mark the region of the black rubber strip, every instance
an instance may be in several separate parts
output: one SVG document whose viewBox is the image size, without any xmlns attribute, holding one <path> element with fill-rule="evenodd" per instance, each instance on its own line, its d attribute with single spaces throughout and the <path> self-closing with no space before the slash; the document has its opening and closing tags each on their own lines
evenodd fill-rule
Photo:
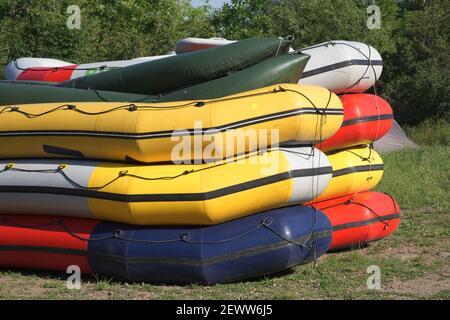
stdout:
<svg viewBox="0 0 450 320">
<path fill-rule="evenodd" d="M 353 59 L 355 60 L 350 60 L 344 61 L 330 65 L 315 69 L 307 71 L 302 74 L 301 79 L 307 78 L 319 74 L 327 72 L 346 67 L 354 65 L 363 65 L 361 66 L 377 65 L 382 66 L 383 64 L 382 60 L 372 60 L 370 64 L 368 60 L 363 59 L 359 60 L 360 59 Z"/>
<path fill-rule="evenodd" d="M 393 119 L 393 115 L 391 114 L 380 114 L 382 115 L 377 115 L 362 117 L 350 119 L 343 121 L 342 125 L 340 126 L 347 126 L 359 123 L 375 121 L 382 120 Z"/>
<path fill-rule="evenodd" d="M 65 195 L 100 199 L 123 202 L 167 202 L 190 201 L 200 201 L 212 199 L 275 183 L 294 178 L 324 175 L 332 173 L 332 167 L 319 167 L 321 168 L 300 169 L 282 173 L 242 183 L 211 191 L 198 193 L 153 194 L 139 194 L 129 195 L 117 194 L 93 190 L 79 189 L 73 189 L 53 187 L 19 186 L 0 186 L 0 192 L 7 193 L 39 193 Z"/>
<path fill-rule="evenodd" d="M 0 245 L 0 251 L 18 251 L 43 253 L 58 254 L 63 254 L 81 256 L 86 256 L 87 254 L 85 250 L 72 249 L 64 248 L 49 247 L 41 246 L 35 246 L 13 245 Z"/>
<path fill-rule="evenodd" d="M 84 159 L 85 157 L 82 152 L 79 151 L 55 146 L 47 145 L 43 145 L 43 148 L 44 152 L 51 154 L 55 154 L 63 156 L 68 156 L 73 157 L 80 158 Z"/>
<path fill-rule="evenodd" d="M 349 174 L 360 172 L 373 171 L 380 170 L 384 170 L 384 164 L 372 164 L 374 165 L 369 165 L 355 166 L 341 169 L 333 171 L 333 177 L 336 177 Z"/>
<path fill-rule="evenodd" d="M 369 225 L 374 223 L 381 222 L 389 220 L 399 219 L 401 215 L 399 214 L 401 213 L 394 213 L 396 214 L 391 214 L 370 219 L 359 221 L 348 223 L 333 226 L 333 231 L 339 231 L 352 228 Z"/>
<path fill-rule="evenodd" d="M 176 131 L 171 130 L 155 132 L 137 133 L 115 132 L 110 132 L 104 131 L 100 132 L 94 131 L 70 130 L 63 130 L 59 131 L 51 130 L 47 130 L 33 131 L 29 130 L 25 131 L 6 131 L 0 132 L 0 136 L 10 137 L 21 136 L 83 136 L 103 138 L 132 139 L 142 139 L 165 138 L 177 136 L 203 135 L 207 134 L 211 135 L 228 130 L 242 128 L 248 126 L 301 115 L 316 114 L 336 115 L 343 115 L 343 110 L 334 108 L 320 108 L 316 109 L 312 108 L 306 108 L 298 109 L 299 108 L 261 116 L 249 119 L 239 121 L 212 128 L 202 128 L 195 129 L 193 128 L 175 132 Z"/>
</svg>

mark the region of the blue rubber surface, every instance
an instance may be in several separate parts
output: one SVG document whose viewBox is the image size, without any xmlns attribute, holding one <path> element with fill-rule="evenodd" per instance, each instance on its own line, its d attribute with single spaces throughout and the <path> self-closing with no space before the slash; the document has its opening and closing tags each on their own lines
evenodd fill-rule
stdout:
<svg viewBox="0 0 450 320">
<path fill-rule="evenodd" d="M 213 226 L 191 227 L 144 227 L 105 222 L 101 222 L 93 231 L 88 248 L 88 258 L 90 266 L 95 273 L 107 275 L 131 282 L 148 282 L 160 284 L 210 284 L 238 281 L 280 271 L 296 265 L 309 262 L 323 254 L 327 251 L 331 241 L 331 225 L 328 219 L 322 212 L 306 206 L 293 206 L 264 212 Z"/>
</svg>

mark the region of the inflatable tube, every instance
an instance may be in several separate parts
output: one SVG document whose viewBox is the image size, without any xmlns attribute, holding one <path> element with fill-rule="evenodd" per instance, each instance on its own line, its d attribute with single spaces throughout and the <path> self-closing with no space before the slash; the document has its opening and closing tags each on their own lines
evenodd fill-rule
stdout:
<svg viewBox="0 0 450 320">
<path fill-rule="evenodd" d="M 66 66 L 73 65 L 72 63 L 60 60 L 55 59 L 43 58 L 18 58 L 20 59 L 15 59 L 10 62 L 5 68 L 4 73 L 5 79 L 10 80 L 15 80 L 25 71 L 31 68 L 39 68 L 43 67 L 50 68 L 64 67 Z"/>
<path fill-rule="evenodd" d="M 331 137 L 322 142 L 317 147 L 323 151 L 329 151 L 335 149 L 340 149 L 355 145 L 370 144 L 382 137 L 390 130 L 393 122 L 393 113 L 391 108 L 387 101 L 380 97 L 368 94 L 350 94 L 341 96 L 341 100 L 344 108 L 344 120 L 340 129 Z"/>
<path fill-rule="evenodd" d="M 254 38 L 241 41 L 228 45 L 194 53 L 145 62 L 119 69 L 79 78 L 59 84 L 60 86 L 86 89 L 90 88 L 100 90 L 156 95 L 177 90 L 222 77 L 232 72 L 244 69 L 270 57 L 287 52 L 289 45 L 289 41 L 277 38 Z"/>
<path fill-rule="evenodd" d="M 102 91 L 56 87 L 49 83 L 17 81 L 0 81 L 0 106 L 42 103 L 88 102 L 152 102 L 158 98 L 144 95 L 123 93 L 106 91 Z"/>
<path fill-rule="evenodd" d="M 330 246 L 330 250 L 359 246 L 365 243 L 382 239 L 391 235 L 398 227 L 400 223 L 400 208 L 393 198 L 385 193 L 375 192 L 365 192 L 341 197 L 312 204 L 312 206 L 322 211 L 330 220 L 333 227 L 332 241 Z"/>
<path fill-rule="evenodd" d="M 149 166 L 69 160 L 31 159 L 0 161 L 0 202 L 0 214 L 61 215 L 143 225 L 202 225 L 215 224 L 270 209 L 310 201 L 326 188 L 331 178 L 331 167 L 326 156 L 316 149 L 308 147 L 277 150 L 272 150 L 265 153 L 253 153 L 224 161 L 200 165 L 155 165 Z M 252 202 L 248 199 L 259 199 Z"/>
<path fill-rule="evenodd" d="M 267 59 L 253 66 L 221 78 L 160 96 L 152 96 L 96 90 L 90 90 L 38 85 L 31 83 L 0 81 L 0 105 L 9 105 L 54 102 L 133 102 L 141 102 L 146 103 L 203 99 L 213 99 L 281 83 L 297 83 L 309 57 L 302 54 L 292 54 L 279 56 Z"/>
<path fill-rule="evenodd" d="M 68 66 L 51 68 L 45 67 L 37 67 L 23 71 L 17 78 L 17 80 L 22 81 L 22 80 L 29 81 L 34 81 L 57 82 L 61 82 L 65 81 L 70 78 L 71 75 L 77 66 L 78 65 L 66 65 Z"/>
<path fill-rule="evenodd" d="M 0 109 L 0 128 L 4 128 L 0 133 L 0 158 L 62 157 L 141 162 L 190 162 L 194 160 L 201 162 L 227 158 L 249 151 L 265 148 L 271 144 L 295 140 L 305 145 L 316 143 L 333 135 L 341 125 L 343 117 L 342 105 L 338 97 L 329 91 L 320 87 L 284 84 L 251 91 L 215 100 L 191 101 L 176 103 L 162 103 L 149 105 L 137 104 L 97 103 L 22 105 Z"/>
<path fill-rule="evenodd" d="M 374 85 L 381 75 L 383 67 L 381 55 L 376 49 L 364 43 L 349 41 L 332 41 L 299 50 L 311 56 L 310 60 L 305 70 L 299 83 L 304 84 L 319 85 L 324 87 L 337 93 L 358 93 L 363 92 Z"/>
<path fill-rule="evenodd" d="M 182 39 L 176 42 L 175 46 L 175 50 L 176 54 L 181 54 L 186 53 L 203 50 L 229 44 L 236 42 L 237 41 L 228 40 L 221 38 L 211 38 L 207 39 L 199 38 L 193 38 L 192 37 L 188 38 Z"/>
<path fill-rule="evenodd" d="M 261 87 L 282 83 L 297 83 L 308 61 L 309 56 L 301 54 L 288 54 L 267 59 L 255 65 L 221 78 L 209 81 L 164 95 L 158 101 L 162 102 L 167 101 L 177 101 L 191 99 L 213 99 Z"/>
<path fill-rule="evenodd" d="M 299 264 L 310 262 L 325 253 L 331 241 L 331 226 L 329 221 L 320 211 L 307 207 L 291 207 L 264 212 L 218 225 L 205 227 L 141 227 L 86 219 L 60 218 L 41 216 L 0 216 L 0 267 L 38 269 L 66 272 L 68 265 L 78 265 L 83 273 L 105 275 L 129 282 L 149 282 L 157 284 L 175 284 L 179 285 L 197 283 L 207 285 L 237 281 L 281 271 Z"/>
<path fill-rule="evenodd" d="M 349 194 L 353 194 L 370 190 L 374 188 L 380 181 L 382 177 L 384 169 L 384 165 L 382 160 L 378 153 L 371 148 L 362 146 L 363 147 L 356 147 L 332 153 L 327 153 L 328 158 L 332 166 L 333 170 L 332 178 L 326 190 L 319 195 L 313 202 L 331 199 Z"/>
</svg>

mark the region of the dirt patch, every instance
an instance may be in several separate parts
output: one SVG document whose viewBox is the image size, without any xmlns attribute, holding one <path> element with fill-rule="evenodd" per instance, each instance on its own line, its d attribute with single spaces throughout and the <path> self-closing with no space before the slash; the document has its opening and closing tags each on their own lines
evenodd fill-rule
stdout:
<svg viewBox="0 0 450 320">
<path fill-rule="evenodd" d="M 55 287 L 54 283 L 49 284 L 47 280 L 43 279 L 30 279 L 26 277 L 21 278 L 10 276 L 2 276 L 0 279 L 0 295 L 7 294 L 12 297 L 16 299 L 32 299 L 44 296 Z"/>
<path fill-rule="evenodd" d="M 396 247 L 389 247 L 383 250 L 383 255 L 386 256 L 401 260 L 401 261 L 408 262 L 418 258 L 422 258 L 424 262 L 428 263 L 432 263 L 438 260 L 446 260 L 450 259 L 450 255 L 449 250 L 450 245 L 449 242 L 441 242 L 438 246 L 428 247 L 422 247 L 411 245 L 403 245 Z"/>
<path fill-rule="evenodd" d="M 446 262 L 450 259 L 447 251 L 443 251 L 441 247 L 436 247 L 421 249 L 414 247 L 406 247 L 399 251 L 395 250 L 391 250 L 390 254 L 395 253 L 397 258 L 404 260 L 413 259 L 417 257 L 422 257 L 426 263 L 443 263 L 443 267 L 439 270 L 433 273 L 429 273 L 422 277 L 404 281 L 397 279 L 391 282 L 386 286 L 385 290 L 392 293 L 394 292 L 398 294 L 409 294 L 420 297 L 426 297 L 445 290 L 450 291 L 450 264 Z"/>
<path fill-rule="evenodd" d="M 387 256 L 398 259 L 405 262 L 411 261 L 415 259 L 425 255 L 429 253 L 429 249 L 428 248 L 424 250 L 424 249 L 416 246 L 410 245 L 401 245 L 403 246 L 395 247 L 389 247 L 384 250 L 384 255 Z"/>
<path fill-rule="evenodd" d="M 422 297 L 426 297 L 445 290 L 450 290 L 450 279 L 447 274 L 446 276 L 434 275 L 428 275 L 425 277 L 418 278 L 406 281 L 395 280 L 390 282 L 385 288 L 384 291 L 391 293 L 416 295 Z"/>
<path fill-rule="evenodd" d="M 450 258 L 450 241 L 442 241 L 437 245 L 430 247 L 423 247 L 410 244 L 405 244 L 394 247 L 388 247 L 384 248 L 381 254 L 383 257 L 397 259 L 406 264 L 413 263 L 418 260 L 426 266 L 430 266 L 443 265 L 438 270 L 428 272 L 421 277 L 407 280 L 403 280 L 396 278 L 384 284 L 382 291 L 390 295 L 390 299 L 405 298 L 426 298 L 432 295 L 446 290 L 450 290 Z"/>
</svg>

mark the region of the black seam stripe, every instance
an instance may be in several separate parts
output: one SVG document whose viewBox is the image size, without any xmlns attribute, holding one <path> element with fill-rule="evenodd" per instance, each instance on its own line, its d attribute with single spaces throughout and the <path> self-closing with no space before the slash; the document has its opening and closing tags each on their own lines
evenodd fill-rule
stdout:
<svg viewBox="0 0 450 320">
<path fill-rule="evenodd" d="M 30 131 L 8 131 L 0 132 L 0 136 L 5 136 L 9 137 L 14 136 L 90 136 L 102 138 L 138 139 L 165 138 L 175 136 L 179 136 L 207 134 L 216 134 L 228 130 L 242 128 L 248 126 L 301 115 L 316 114 L 339 115 L 343 115 L 343 109 L 327 108 L 306 108 L 298 109 L 294 109 L 243 120 L 211 128 L 201 128 L 201 130 L 192 128 L 177 132 L 172 130 L 168 131 L 163 131 L 140 133 L 112 132 L 102 131 L 103 132 L 75 130 L 68 130 L 56 131 L 52 130 Z"/>
<path fill-rule="evenodd" d="M 89 251 L 88 255 L 105 258 L 117 262 L 139 264 L 137 263 L 160 264 L 183 265 L 190 265 L 195 266 L 208 265 L 226 262 L 232 260 L 247 257 L 258 254 L 266 253 L 271 251 L 297 245 L 287 241 L 282 241 L 277 243 L 259 246 L 238 251 L 206 259 L 201 262 L 193 259 L 165 257 L 125 257 Z M 329 231 L 314 232 L 311 239 L 316 239 L 325 238 L 331 236 L 331 232 Z M 307 236 L 303 236 L 291 241 L 301 243 L 307 240 Z"/>
<path fill-rule="evenodd" d="M 72 189 L 52 187 L 16 186 L 0 186 L 0 192 L 9 193 L 40 193 L 64 195 L 84 197 L 100 199 L 123 202 L 166 202 L 189 201 L 200 201 L 212 199 L 275 183 L 294 178 L 332 174 L 332 167 L 321 167 L 319 168 L 299 169 L 270 176 L 234 185 L 211 191 L 196 193 L 155 194 L 143 194 L 127 195 L 104 192 L 92 190 L 80 189 Z"/>
<path fill-rule="evenodd" d="M 84 250 L 75 249 L 61 248 L 54 247 L 36 246 L 9 245 L 0 245 L 0 251 L 21 251 L 41 253 L 59 254 L 63 254 L 81 256 L 86 256 L 86 251 Z"/>
<path fill-rule="evenodd" d="M 393 119 L 393 115 L 391 114 L 380 114 L 382 115 L 377 115 L 362 117 L 350 119 L 343 121 L 342 126 L 341 124 L 342 127 L 364 122 L 368 122 L 382 120 Z"/>
<path fill-rule="evenodd" d="M 348 223 L 333 226 L 333 231 L 339 231 L 343 230 L 362 226 L 366 226 L 374 223 L 381 222 L 389 220 L 399 219 L 400 218 L 400 214 L 398 213 L 394 213 L 396 214 L 392 214 L 365 220 Z"/>
<path fill-rule="evenodd" d="M 374 165 L 369 165 L 355 166 L 341 169 L 333 171 L 333 177 L 337 177 L 340 176 L 359 172 L 372 171 L 380 170 L 384 170 L 384 164 L 372 164 Z"/>
<path fill-rule="evenodd" d="M 327 72 L 346 67 L 354 65 L 370 66 L 368 65 L 382 66 L 383 64 L 382 60 L 371 60 L 370 62 L 367 60 L 361 59 L 363 60 L 356 59 L 352 59 L 354 60 L 350 60 L 344 61 L 330 65 L 315 69 L 307 71 L 303 73 L 301 79 L 302 79 L 313 76 L 319 74 Z"/>
</svg>

